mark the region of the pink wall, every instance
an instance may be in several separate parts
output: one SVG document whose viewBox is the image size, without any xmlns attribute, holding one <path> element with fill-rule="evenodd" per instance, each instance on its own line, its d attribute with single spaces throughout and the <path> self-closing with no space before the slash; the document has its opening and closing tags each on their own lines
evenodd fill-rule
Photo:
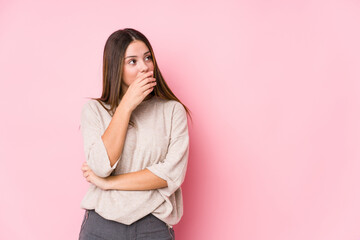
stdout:
<svg viewBox="0 0 360 240">
<path fill-rule="evenodd" d="M 0 1 L 0 156 L 1 164 L 0 185 L 0 239 L 77 239 L 83 215 L 80 202 L 88 187 L 80 169 L 85 159 L 79 130 L 80 110 L 87 97 L 98 97 L 101 92 L 102 51 L 107 38 L 113 31 L 126 27 L 132 27 L 143 32 L 152 43 L 161 69 L 170 86 L 176 94 L 193 112 L 194 124 L 190 125 L 190 154 L 187 177 L 183 185 L 184 203 L 184 217 L 174 228 L 177 239 L 316 240 L 360 240 L 360 234 L 360 56 L 360 2 L 355 0 L 305 1 L 219 1 L 210 1 L 118 1 Z"/>
</svg>

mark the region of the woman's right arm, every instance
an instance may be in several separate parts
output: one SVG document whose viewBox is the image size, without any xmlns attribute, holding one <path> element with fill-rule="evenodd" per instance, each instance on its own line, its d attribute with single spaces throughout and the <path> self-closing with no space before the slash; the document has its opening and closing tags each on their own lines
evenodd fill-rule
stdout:
<svg viewBox="0 0 360 240">
<path fill-rule="evenodd" d="M 145 97 L 152 91 L 155 84 L 150 72 L 149 73 L 139 74 L 138 78 L 131 84 L 122 98 L 108 126 L 104 132 L 101 131 L 101 120 L 98 112 L 94 110 L 91 103 L 85 104 L 82 109 L 81 118 L 81 131 L 83 136 L 86 161 L 97 176 L 102 177 L 106 177 L 110 175 L 112 171 L 116 168 L 118 160 L 122 153 L 125 141 L 129 121 L 131 114 L 138 104 L 142 102 Z"/>
<path fill-rule="evenodd" d="M 109 125 L 102 136 L 102 139 L 107 151 L 110 162 L 111 168 L 116 162 L 122 153 L 126 136 L 128 125 L 132 111 L 133 111 L 153 89 L 154 86 L 156 85 L 155 80 L 152 76 L 153 72 L 152 71 L 145 73 L 138 73 L 137 78 L 128 88 L 116 110 Z"/>
<path fill-rule="evenodd" d="M 120 153 L 113 152 L 119 148 L 112 143 L 120 144 L 121 140 L 114 140 L 113 134 L 120 135 L 118 130 L 124 129 L 124 125 L 128 126 L 125 120 L 129 118 L 126 109 L 120 105 L 117 108 L 111 121 L 105 131 L 102 130 L 102 120 L 96 105 L 93 100 L 84 104 L 81 113 L 81 132 L 83 137 L 84 151 L 87 163 L 97 176 L 102 177 L 106 177 L 110 175 L 116 167 L 118 162 L 118 156 L 116 159 L 116 154 L 121 154 L 122 148 L 118 150 Z M 119 132 L 125 131 L 123 130 Z"/>
<path fill-rule="evenodd" d="M 112 118 L 112 119 L 104 133 L 101 137 L 106 148 L 107 153 L 110 161 L 110 165 L 112 168 L 122 153 L 126 136 L 128 125 L 132 111 L 127 106 L 122 100 L 116 110 Z"/>
</svg>

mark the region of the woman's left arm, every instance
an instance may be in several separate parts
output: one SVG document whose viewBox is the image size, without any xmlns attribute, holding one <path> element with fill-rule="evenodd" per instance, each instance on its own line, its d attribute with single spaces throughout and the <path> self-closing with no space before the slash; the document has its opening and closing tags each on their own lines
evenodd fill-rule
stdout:
<svg viewBox="0 0 360 240">
<path fill-rule="evenodd" d="M 132 172 L 114 176 L 109 176 L 105 178 L 97 176 L 89 167 L 85 161 L 82 167 L 83 175 L 87 181 L 104 190 L 150 190 L 167 187 L 167 181 L 157 176 L 148 169 L 141 170 L 136 172 Z"/>
</svg>

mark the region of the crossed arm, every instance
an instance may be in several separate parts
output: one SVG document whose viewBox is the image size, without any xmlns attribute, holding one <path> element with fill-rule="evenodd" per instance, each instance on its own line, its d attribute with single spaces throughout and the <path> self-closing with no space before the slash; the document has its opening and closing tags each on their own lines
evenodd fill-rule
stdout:
<svg viewBox="0 0 360 240">
<path fill-rule="evenodd" d="M 83 175 L 86 179 L 89 182 L 104 190 L 108 190 L 112 189 L 117 190 L 149 190 L 167 187 L 167 181 L 157 176 L 147 169 L 135 172 L 128 173 L 115 176 L 101 177 L 95 174 L 85 161 L 82 167 Z M 106 153 L 110 162 L 110 166 L 113 166 L 121 154 L 123 149 L 129 121 L 132 112 L 122 100 L 119 106 L 118 106 L 114 115 L 103 135 L 100 137 L 106 149 Z M 97 116 L 90 105 L 85 105 L 82 110 L 82 121 L 84 140 L 88 140 L 86 146 L 87 146 L 94 142 L 93 136 L 98 136 L 100 127 L 99 124 L 99 120 L 97 120 Z"/>
<path fill-rule="evenodd" d="M 172 138 L 169 144 L 165 163 L 153 165 L 137 172 L 131 172 L 115 176 L 109 176 L 109 171 L 112 170 L 123 149 L 128 123 L 130 116 L 128 111 L 120 104 L 115 113 L 108 127 L 102 135 L 100 121 L 90 102 L 89 104 L 85 105 L 82 110 L 81 121 L 82 134 L 84 138 L 85 153 L 88 159 L 82 166 L 83 175 L 87 181 L 104 190 L 126 190 L 130 191 L 145 190 L 162 189 L 165 195 L 171 195 L 182 183 L 184 179 L 187 165 L 189 146 L 189 141 L 186 110 L 181 103 L 177 103 L 173 106 L 172 121 L 172 130 L 170 134 Z M 102 169 L 103 164 L 107 164 L 109 160 L 111 168 Z M 94 172 L 90 167 L 90 166 L 96 171 Z"/>
<path fill-rule="evenodd" d="M 157 176 L 147 169 L 140 170 L 140 171 L 123 174 L 114 176 L 109 176 L 104 178 L 96 175 L 89 167 L 85 161 L 82 166 L 83 175 L 87 181 L 104 190 L 149 190 L 167 187 L 167 181 Z"/>
</svg>

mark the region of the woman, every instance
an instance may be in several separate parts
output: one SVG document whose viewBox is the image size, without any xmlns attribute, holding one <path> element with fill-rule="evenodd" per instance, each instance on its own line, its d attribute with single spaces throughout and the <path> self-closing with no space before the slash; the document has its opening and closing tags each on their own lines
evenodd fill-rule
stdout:
<svg viewBox="0 0 360 240">
<path fill-rule="evenodd" d="M 189 148 L 189 140 L 187 120 L 188 108 L 180 102 L 167 85 L 156 62 L 154 53 L 148 39 L 140 32 L 129 28 L 113 32 L 105 44 L 103 60 L 103 88 L 101 98 L 93 98 L 84 104 L 81 114 L 81 131 L 83 138 L 86 161 L 82 167 L 83 175 L 88 182 L 92 183 L 81 203 L 81 208 L 86 209 L 79 236 L 80 240 L 105 239 L 175 239 L 173 226 L 179 222 L 183 214 L 183 204 L 181 186 L 184 180 L 187 167 Z"/>
</svg>

